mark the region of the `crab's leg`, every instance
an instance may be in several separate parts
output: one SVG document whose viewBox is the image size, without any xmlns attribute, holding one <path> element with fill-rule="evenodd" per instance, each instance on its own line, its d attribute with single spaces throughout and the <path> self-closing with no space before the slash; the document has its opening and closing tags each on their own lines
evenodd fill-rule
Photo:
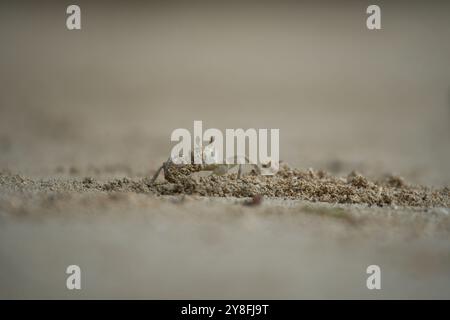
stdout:
<svg viewBox="0 0 450 320">
<path fill-rule="evenodd" d="M 242 175 L 242 165 L 244 164 L 239 164 L 239 168 L 237 178 L 240 179 Z M 251 164 L 259 175 L 261 174 L 261 171 L 259 167 L 255 164 Z"/>
<path fill-rule="evenodd" d="M 155 184 L 154 183 L 158 177 L 162 169 L 163 170 L 164 168 L 164 174 L 166 177 L 167 171 L 167 165 L 170 160 L 170 157 L 168 160 L 161 165 L 152 178 L 151 183 L 151 184 Z"/>
<path fill-rule="evenodd" d="M 240 179 L 242 175 L 242 165 L 244 164 L 238 164 L 238 171 L 237 178 Z M 257 173 L 260 174 L 261 174 L 261 171 L 257 164 L 251 164 L 256 170 Z M 250 162 L 248 158 L 245 155 L 244 157 L 244 161 L 245 159 L 246 163 L 250 164 Z M 234 161 L 237 162 L 238 157 L 236 156 L 233 157 Z M 236 166 L 231 166 L 234 167 Z"/>
<path fill-rule="evenodd" d="M 162 166 L 164 170 L 164 178 L 167 179 L 167 178 L 170 174 L 168 170 L 168 166 L 171 161 L 171 160 L 170 156 L 167 161 L 164 164 L 163 162 L 163 166 Z"/>
</svg>

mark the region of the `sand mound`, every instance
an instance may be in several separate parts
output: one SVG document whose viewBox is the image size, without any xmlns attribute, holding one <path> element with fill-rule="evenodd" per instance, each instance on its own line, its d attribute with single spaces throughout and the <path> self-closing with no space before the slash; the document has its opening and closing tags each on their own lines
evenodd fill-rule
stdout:
<svg viewBox="0 0 450 320">
<path fill-rule="evenodd" d="M 222 176 L 211 175 L 201 176 L 181 174 L 167 181 L 158 182 L 151 184 L 149 178 L 137 179 L 122 178 L 105 181 L 98 181 L 89 177 L 79 180 L 52 179 L 48 180 L 34 180 L 5 172 L 0 175 L 0 187 L 5 192 L 89 192 L 93 191 L 106 192 L 123 192 L 146 193 L 161 195 L 172 195 L 183 194 L 222 197 L 236 197 L 240 198 L 260 196 L 337 203 L 377 205 L 377 206 L 392 205 L 423 207 L 450 207 L 450 189 L 446 187 L 441 189 L 436 189 L 408 184 L 400 177 L 388 176 L 378 180 L 372 181 L 357 173 L 353 172 L 346 177 L 339 177 L 333 176 L 323 171 L 315 171 L 311 169 L 304 171 L 283 166 L 275 176 L 263 176 L 251 174 L 238 179 L 236 174 L 230 174 Z"/>
</svg>

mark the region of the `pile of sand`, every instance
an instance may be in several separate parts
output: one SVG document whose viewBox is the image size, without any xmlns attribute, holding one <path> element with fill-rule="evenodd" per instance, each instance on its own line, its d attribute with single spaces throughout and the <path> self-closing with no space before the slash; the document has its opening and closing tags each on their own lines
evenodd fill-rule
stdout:
<svg viewBox="0 0 450 320">
<path fill-rule="evenodd" d="M 352 172 L 346 177 L 335 177 L 323 171 L 315 171 L 311 169 L 304 171 L 284 165 L 275 176 L 247 175 L 238 180 L 236 174 L 220 176 L 212 175 L 201 177 L 193 177 L 193 175 L 179 175 L 167 182 L 155 185 L 156 191 L 161 194 L 198 194 L 203 196 L 236 197 L 250 197 L 259 196 L 276 197 L 335 203 L 354 203 L 383 206 L 388 205 L 417 206 L 422 207 L 441 206 L 448 207 L 450 203 L 450 191 L 448 187 L 436 190 L 422 186 L 409 185 L 401 177 L 393 176 L 387 176 L 377 181 L 371 181 L 360 174 Z"/>
<path fill-rule="evenodd" d="M 146 193 L 161 195 L 175 195 L 179 194 L 222 197 L 272 197 L 334 203 L 362 204 L 382 206 L 391 205 L 422 207 L 450 207 L 450 189 L 446 187 L 441 189 L 436 189 L 408 184 L 400 177 L 388 176 L 376 181 L 371 181 L 358 173 L 352 172 L 346 177 L 339 177 L 333 176 L 323 171 L 293 169 L 285 165 L 273 176 L 265 176 L 250 174 L 238 179 L 236 174 L 229 174 L 221 176 L 213 175 L 202 175 L 185 174 L 196 170 L 187 170 L 178 175 L 171 176 L 169 181 L 163 181 L 152 184 L 149 178 L 137 179 L 122 178 L 105 181 L 99 181 L 89 177 L 80 180 L 64 179 L 34 180 L 5 172 L 0 175 L 0 186 L 2 191 L 37 192 L 123 192 Z"/>
</svg>

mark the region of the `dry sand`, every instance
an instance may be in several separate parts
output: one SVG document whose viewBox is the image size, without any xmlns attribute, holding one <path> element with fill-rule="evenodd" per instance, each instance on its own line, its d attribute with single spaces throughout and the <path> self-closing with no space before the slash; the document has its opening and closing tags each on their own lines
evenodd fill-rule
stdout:
<svg viewBox="0 0 450 320">
<path fill-rule="evenodd" d="M 402 5 L 383 3 L 383 30 L 373 34 L 364 27 L 365 3 L 355 1 L 346 4 L 269 6 L 211 5 L 160 6 L 156 4 L 125 6 L 119 1 L 101 6 L 79 0 L 83 15 L 83 30 L 69 33 L 65 28 L 65 4 L 1 4 L 0 15 L 0 69 L 0 298 L 413 298 L 450 298 L 450 226 L 449 209 L 450 163 L 450 81 L 449 2 L 442 2 L 434 6 L 407 1 Z M 149 186 L 149 179 L 171 150 L 170 135 L 175 128 L 192 128 L 193 120 L 202 120 L 208 128 L 280 128 L 280 157 L 292 166 L 271 179 L 249 175 L 239 182 L 234 176 L 164 181 Z M 77 263 L 82 269 L 82 291 L 66 290 L 66 266 Z M 372 264 L 381 266 L 382 278 L 380 291 L 366 289 L 366 267 Z"/>
<path fill-rule="evenodd" d="M 373 184 L 360 176 L 351 175 L 348 184 L 329 176 L 320 178 L 310 170 L 299 181 L 316 184 L 322 192 L 316 197 L 328 196 L 328 203 L 302 200 L 302 192 L 291 198 L 266 197 L 259 203 L 245 197 L 204 197 L 191 190 L 190 195 L 177 191 L 175 196 L 161 195 L 159 191 L 174 184 L 160 181 L 155 185 L 149 185 L 149 179 L 133 179 L 127 178 L 99 181 L 92 178 L 33 180 L 5 172 L 0 177 L 0 212 L 1 298 L 279 298 L 448 298 L 450 293 L 450 220 L 448 204 L 448 189 L 432 192 L 427 189 L 392 184 L 392 179 L 388 179 L 387 194 L 399 194 L 392 203 L 369 205 L 363 199 L 373 199 L 372 188 L 353 185 L 356 179 Z M 81 265 L 83 275 L 83 290 L 75 293 L 65 289 L 65 268 L 71 264 Z M 366 289 L 366 267 L 372 264 L 380 265 L 382 272 L 382 290 L 376 292 Z M 335 204 L 336 188 L 352 192 L 352 204 Z M 420 201 L 408 196 L 411 206 L 399 206 L 394 203 L 412 192 Z M 254 181 L 244 178 L 241 184 L 249 183 L 254 188 Z M 237 182 L 234 174 L 221 177 Z M 212 190 L 224 185 L 223 181 L 212 186 Z M 323 185 L 328 186 L 329 193 L 323 193 Z M 422 194 L 432 199 L 424 202 Z"/>
</svg>

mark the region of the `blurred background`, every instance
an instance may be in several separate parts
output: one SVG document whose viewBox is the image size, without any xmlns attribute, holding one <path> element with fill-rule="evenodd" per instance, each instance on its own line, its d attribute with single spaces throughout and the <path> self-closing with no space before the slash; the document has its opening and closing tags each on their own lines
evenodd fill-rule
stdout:
<svg viewBox="0 0 450 320">
<path fill-rule="evenodd" d="M 182 4 L 171 2 L 75 1 L 81 8 L 82 30 L 69 32 L 66 27 L 68 1 L 42 2 L 2 2 L 0 11 L 0 168 L 32 176 L 78 175 L 103 176 L 140 176 L 150 174 L 168 155 L 171 149 L 170 134 L 176 127 L 192 130 L 193 120 L 203 120 L 204 128 L 280 128 L 280 157 L 289 164 L 303 168 L 323 168 L 337 174 L 357 170 L 366 174 L 399 173 L 412 182 L 439 186 L 448 185 L 450 180 L 450 62 L 450 3 L 446 1 L 375 1 L 381 8 L 382 30 L 371 31 L 366 28 L 366 8 L 374 1 L 304 2 L 191 2 Z"/>
<path fill-rule="evenodd" d="M 172 147 L 170 136 L 175 128 L 193 129 L 193 120 L 202 120 L 205 128 L 280 128 L 280 158 L 298 168 L 322 168 L 340 176 L 354 170 L 375 178 L 388 172 L 403 175 L 410 182 L 434 186 L 450 185 L 450 1 L 368 1 L 216 2 L 80 1 L 12 1 L 0 3 L 0 170 L 49 181 L 35 184 L 10 175 L 0 175 L 0 298 L 290 298 L 448 298 L 450 294 L 450 219 L 447 208 L 413 208 L 350 206 L 336 208 L 330 204 L 295 203 L 282 199 L 264 199 L 263 205 L 256 207 L 241 206 L 232 199 L 163 198 L 151 194 L 87 192 L 51 187 L 55 177 L 81 180 L 85 175 L 100 179 L 149 176 L 167 158 Z M 66 267 L 72 263 L 82 266 L 82 291 L 75 292 L 65 289 Z M 382 266 L 382 291 L 366 290 L 366 267 L 372 264 Z M 66 6 L 76 3 L 81 7 L 81 31 L 66 30 Z M 373 3 L 381 7 L 381 30 L 366 29 L 366 8 Z M 22 192 L 28 182 L 31 191 Z"/>
</svg>

